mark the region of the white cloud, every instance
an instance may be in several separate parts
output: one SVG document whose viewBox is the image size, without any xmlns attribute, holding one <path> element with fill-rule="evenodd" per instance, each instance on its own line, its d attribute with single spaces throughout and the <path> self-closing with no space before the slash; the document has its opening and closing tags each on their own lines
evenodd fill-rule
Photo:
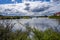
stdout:
<svg viewBox="0 0 60 40">
<path fill-rule="evenodd" d="M 16 0 L 11 0 L 13 2 Z"/>
<path fill-rule="evenodd" d="M 25 8 L 28 8 L 28 7 L 26 7 L 25 3 L 21 3 L 13 4 L 4 4 L 0 5 L 0 12 L 4 14 L 5 13 L 11 15 L 9 14 L 13 15 L 11 14 L 18 15 L 24 15 L 22 16 L 27 15 L 36 15 L 47 14 L 48 11 L 50 13 L 48 14 L 60 11 L 60 4 L 54 4 L 47 2 L 29 2 L 30 5 L 29 5 L 29 10 L 25 10 Z"/>
</svg>

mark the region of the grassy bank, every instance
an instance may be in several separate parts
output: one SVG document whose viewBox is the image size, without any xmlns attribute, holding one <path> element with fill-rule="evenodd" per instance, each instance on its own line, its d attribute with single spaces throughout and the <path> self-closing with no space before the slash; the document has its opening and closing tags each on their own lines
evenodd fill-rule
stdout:
<svg viewBox="0 0 60 40">
<path fill-rule="evenodd" d="M 31 17 L 28 16 L 0 16 L 0 19 L 20 19 L 22 18 L 27 19 Z"/>
<path fill-rule="evenodd" d="M 48 18 L 59 19 L 60 19 L 60 16 L 49 16 Z"/>
<path fill-rule="evenodd" d="M 54 19 L 60 19 L 60 16 L 0 16 L 0 19 L 25 19 L 36 18 L 46 18 L 46 17 Z"/>
<path fill-rule="evenodd" d="M 35 18 L 43 18 L 48 16 L 0 16 L 0 19 L 24 19 Z"/>
</svg>

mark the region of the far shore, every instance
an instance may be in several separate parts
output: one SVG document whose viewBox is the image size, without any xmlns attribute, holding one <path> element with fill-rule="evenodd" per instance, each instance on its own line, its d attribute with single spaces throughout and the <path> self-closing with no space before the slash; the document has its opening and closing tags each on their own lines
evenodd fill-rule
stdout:
<svg viewBox="0 0 60 40">
<path fill-rule="evenodd" d="M 49 18 L 56 19 L 60 19 L 60 16 L 0 16 L 0 19 L 25 19 L 36 18 Z"/>
<path fill-rule="evenodd" d="M 25 19 L 36 18 L 43 18 L 48 16 L 0 16 L 0 19 Z"/>
</svg>

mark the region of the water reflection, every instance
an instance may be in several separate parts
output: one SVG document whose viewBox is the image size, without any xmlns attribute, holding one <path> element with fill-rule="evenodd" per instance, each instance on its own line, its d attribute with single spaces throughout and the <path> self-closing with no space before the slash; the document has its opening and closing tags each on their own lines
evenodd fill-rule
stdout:
<svg viewBox="0 0 60 40">
<path fill-rule="evenodd" d="M 56 19 L 56 20 L 58 23 L 59 24 L 55 27 L 55 31 L 60 31 L 60 19 Z"/>
<path fill-rule="evenodd" d="M 60 29 L 60 19 L 55 19 L 43 18 L 33 18 L 31 19 L 12 19 L 6 20 L 8 19 L 4 20 L 0 20 L 0 27 L 2 25 L 6 27 L 7 25 L 10 26 L 10 25 L 14 26 L 13 29 L 14 30 L 19 29 L 26 30 L 25 26 L 28 26 L 33 28 L 34 27 L 38 29 L 43 31 L 47 29 L 47 28 L 51 28 L 55 30 L 55 31 L 59 31 Z"/>
</svg>

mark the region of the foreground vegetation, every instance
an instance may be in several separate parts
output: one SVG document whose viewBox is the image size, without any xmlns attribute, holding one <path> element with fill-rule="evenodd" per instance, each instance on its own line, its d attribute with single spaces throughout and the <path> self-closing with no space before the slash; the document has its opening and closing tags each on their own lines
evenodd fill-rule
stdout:
<svg viewBox="0 0 60 40">
<path fill-rule="evenodd" d="M 58 19 L 60 19 L 60 16 L 49 16 L 49 18 Z"/>
<path fill-rule="evenodd" d="M 47 30 L 43 32 L 44 31 L 40 31 L 37 29 L 28 27 L 27 25 L 26 27 L 26 31 L 18 30 L 14 31 L 12 30 L 14 25 L 6 23 L 6 27 L 4 27 L 1 23 L 0 26 L 0 40 L 60 40 L 60 33 L 55 31 L 51 29 L 47 29 Z"/>
</svg>

